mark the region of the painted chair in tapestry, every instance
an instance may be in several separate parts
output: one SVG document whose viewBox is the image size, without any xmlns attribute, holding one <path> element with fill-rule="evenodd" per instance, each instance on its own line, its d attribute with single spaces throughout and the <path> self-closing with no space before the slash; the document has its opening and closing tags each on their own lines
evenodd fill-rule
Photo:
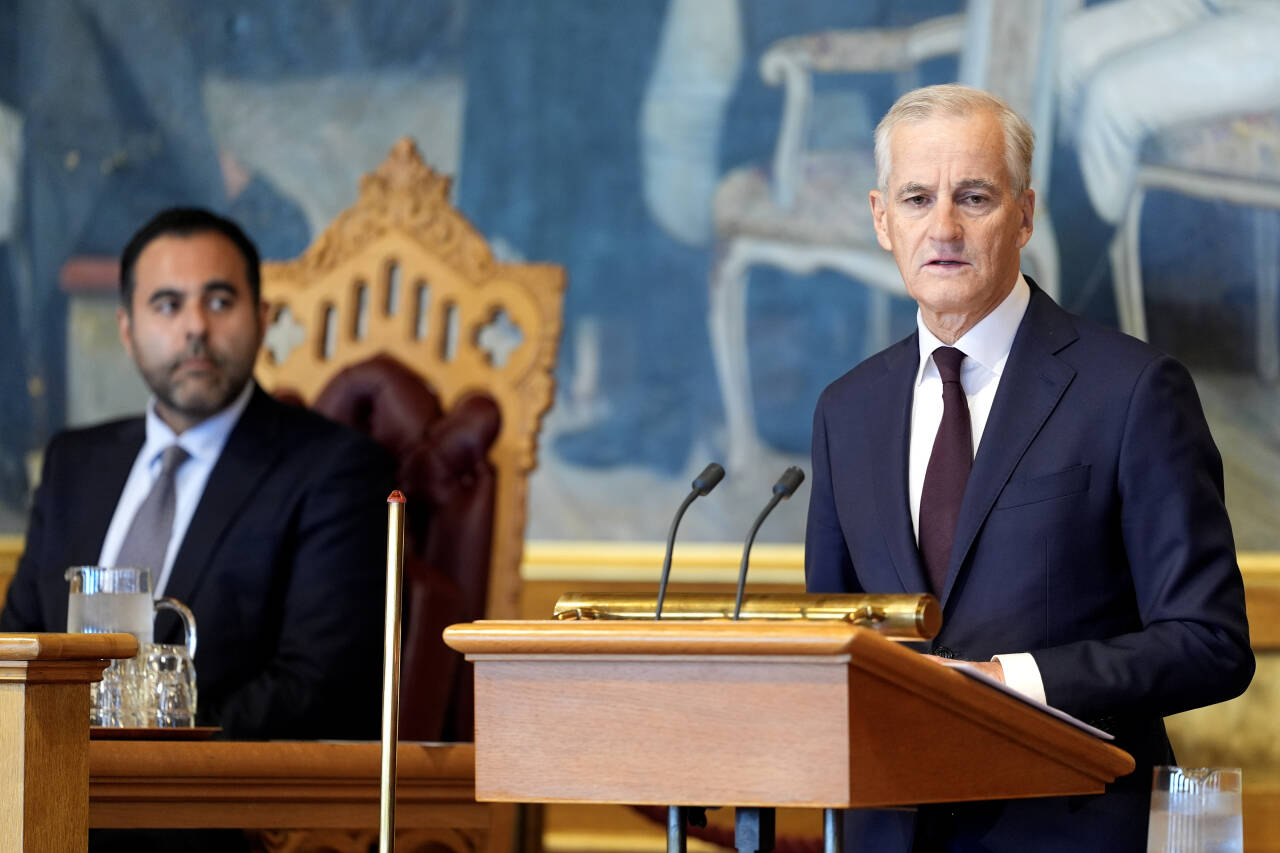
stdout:
<svg viewBox="0 0 1280 853">
<path fill-rule="evenodd" d="M 1121 330 L 1140 338 L 1148 339 L 1141 256 L 1141 224 L 1147 193 L 1163 190 L 1200 199 L 1252 207 L 1252 245 L 1256 284 L 1255 309 L 1255 363 L 1258 374 L 1270 383 L 1280 380 L 1280 113 L 1226 116 L 1212 121 L 1187 124 L 1155 136 L 1144 146 L 1134 186 L 1109 250 Z"/>
<path fill-rule="evenodd" d="M 565 280 L 560 266 L 497 262 L 482 236 L 449 203 L 449 180 L 425 166 L 411 140 L 401 139 L 378 169 L 362 178 L 358 201 L 336 218 L 296 261 L 264 264 L 262 290 L 271 323 L 256 375 L 267 390 L 286 390 L 323 413 L 375 437 L 398 461 L 397 485 L 408 499 L 401 676 L 401 736 L 405 739 L 470 739 L 472 692 L 468 666 L 441 642 L 440 631 L 451 622 L 516 617 L 529 477 L 535 466 L 540 421 L 551 404 Z"/>
<path fill-rule="evenodd" d="M 1041 287 L 1056 298 L 1059 286 L 1058 248 L 1047 206 L 1055 26 L 1064 6 L 1054 0 L 970 0 L 965 13 L 932 19 L 907 28 L 832 31 L 785 38 L 771 46 L 761 58 L 760 70 L 765 82 L 784 87 L 783 115 L 771 166 L 753 164 L 729 171 L 716 190 L 713 217 L 717 240 L 717 259 L 711 275 L 709 321 L 715 365 L 726 413 L 729 465 L 740 470 L 759 454 L 762 447 L 755 423 L 746 330 L 746 290 L 751 267 L 768 264 L 800 275 L 820 269 L 836 270 L 872 288 L 867 327 L 872 352 L 888 344 L 890 296 L 906 294 L 892 256 L 876 243 L 867 197 L 875 182 L 871 138 L 861 149 L 809 149 L 807 138 L 813 116 L 815 74 L 895 71 L 911 88 L 914 71 L 924 61 L 947 55 L 959 55 L 958 81 L 994 92 L 1029 120 L 1043 145 L 1036 156 L 1031 184 L 1038 192 L 1034 237 L 1023 251 L 1023 262 Z"/>
<path fill-rule="evenodd" d="M 1266 380 L 1280 380 L 1280 69 L 1275 60 L 1275 43 L 1280 37 L 1280 6 L 1265 2 L 1151 5 L 1143 0 L 1110 0 L 1081 9 L 1063 20 L 1058 68 L 1059 129 L 1077 151 L 1084 187 L 1097 216 L 1117 228 L 1109 249 L 1119 322 L 1125 332 L 1146 339 L 1149 331 L 1143 273 L 1141 230 L 1150 192 L 1172 193 L 1213 203 L 1251 208 L 1252 246 L 1239 254 L 1254 263 L 1256 369 Z M 1209 236 L 1231 227 L 1211 212 L 1198 218 L 1196 231 Z"/>
</svg>

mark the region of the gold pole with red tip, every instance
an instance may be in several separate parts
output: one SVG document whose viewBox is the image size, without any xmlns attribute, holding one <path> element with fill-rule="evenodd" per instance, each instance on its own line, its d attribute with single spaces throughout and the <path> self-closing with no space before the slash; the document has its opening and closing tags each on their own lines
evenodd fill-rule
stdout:
<svg viewBox="0 0 1280 853">
<path fill-rule="evenodd" d="M 396 762 L 398 734 L 399 669 L 401 621 L 401 583 L 403 564 L 405 496 L 396 489 L 388 498 L 388 526 L 382 717 L 380 813 L 379 853 L 392 853 L 394 841 Z"/>
</svg>

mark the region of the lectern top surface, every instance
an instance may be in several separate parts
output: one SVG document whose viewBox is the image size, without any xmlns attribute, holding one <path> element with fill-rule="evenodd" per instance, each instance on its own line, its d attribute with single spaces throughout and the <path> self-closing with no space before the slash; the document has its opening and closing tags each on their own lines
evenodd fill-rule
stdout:
<svg viewBox="0 0 1280 853">
<path fill-rule="evenodd" d="M 125 633 L 106 634 L 4 633 L 0 635 L 0 661 L 42 661 L 126 658 L 136 655 L 138 651 L 137 639 L 133 636 Z"/>
</svg>

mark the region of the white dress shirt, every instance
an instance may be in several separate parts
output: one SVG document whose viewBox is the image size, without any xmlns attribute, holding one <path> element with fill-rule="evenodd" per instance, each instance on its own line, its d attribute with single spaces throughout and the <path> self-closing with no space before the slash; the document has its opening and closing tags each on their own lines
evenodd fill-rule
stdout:
<svg viewBox="0 0 1280 853">
<path fill-rule="evenodd" d="M 1020 274 L 1011 292 L 995 309 L 957 340 L 953 346 L 965 353 L 960 379 L 967 400 L 973 439 L 973 450 L 976 455 L 1015 336 L 1029 303 L 1030 289 Z M 921 357 L 914 388 L 909 453 L 909 498 L 912 523 L 918 542 L 920 504 L 925 476 L 935 437 L 943 415 L 942 380 L 932 357 L 933 350 L 944 345 L 926 326 L 919 311 L 916 316 Z M 1043 682 L 1033 656 L 1027 653 L 997 654 L 1009 686 L 1041 702 L 1046 701 Z"/>
<path fill-rule="evenodd" d="M 164 594 L 174 561 L 202 495 L 210 474 L 253 392 L 256 383 L 251 381 L 227 408 L 178 435 L 156 413 L 154 396 L 147 404 L 145 419 L 146 439 L 135 460 L 117 504 L 100 552 L 99 565 L 110 567 L 114 565 L 132 521 L 160 473 L 162 452 L 173 443 L 180 444 L 190 455 L 175 472 L 175 505 L 172 530 L 163 565 L 158 578 L 153 578 L 153 595 L 158 598 Z"/>
</svg>

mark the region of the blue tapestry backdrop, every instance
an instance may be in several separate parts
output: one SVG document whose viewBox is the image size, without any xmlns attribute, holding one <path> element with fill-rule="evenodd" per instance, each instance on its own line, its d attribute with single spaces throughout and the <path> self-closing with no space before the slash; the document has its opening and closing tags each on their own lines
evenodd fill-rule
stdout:
<svg viewBox="0 0 1280 853">
<path fill-rule="evenodd" d="M 866 238 L 869 142 L 876 121 L 903 89 L 956 79 L 981 82 L 1023 108 L 1039 132 L 1037 244 L 1028 268 L 1068 309 L 1145 336 L 1191 365 L 1225 459 L 1229 506 L 1242 548 L 1280 550 L 1280 308 L 1280 62 L 1280 4 L 1204 0 L 1010 3 L 993 0 L 633 0 L 611 3 L 576 0 L 66 0 L 11 0 L 0 22 L 0 394 L 0 532 L 21 532 L 39 452 L 56 429 L 139 410 L 146 397 L 112 332 L 113 293 L 78 289 L 68 271 L 81 259 L 112 259 L 134 228 L 162 206 L 205 205 L 241 221 L 270 259 L 292 258 L 354 197 L 359 175 L 376 167 L 397 137 L 412 135 L 434 169 L 455 175 L 454 201 L 504 258 L 557 262 L 569 273 L 556 402 L 545 424 L 531 496 L 530 539 L 658 540 L 695 472 L 713 458 L 727 463 L 730 478 L 685 522 L 688 539 L 737 541 L 786 464 L 807 465 L 811 411 L 822 388 L 866 355 L 912 331 L 915 306 L 876 277 L 888 258 L 813 249 Z M 786 120 L 785 87 L 761 77 L 762 58 L 792 50 L 847 70 L 816 76 L 806 121 Z M 803 488 L 761 531 L 764 540 L 800 541 L 808 492 Z M 908 63 L 893 55 L 910 26 L 945 46 Z M 803 151 L 775 164 L 778 139 L 794 129 Z"/>
</svg>

